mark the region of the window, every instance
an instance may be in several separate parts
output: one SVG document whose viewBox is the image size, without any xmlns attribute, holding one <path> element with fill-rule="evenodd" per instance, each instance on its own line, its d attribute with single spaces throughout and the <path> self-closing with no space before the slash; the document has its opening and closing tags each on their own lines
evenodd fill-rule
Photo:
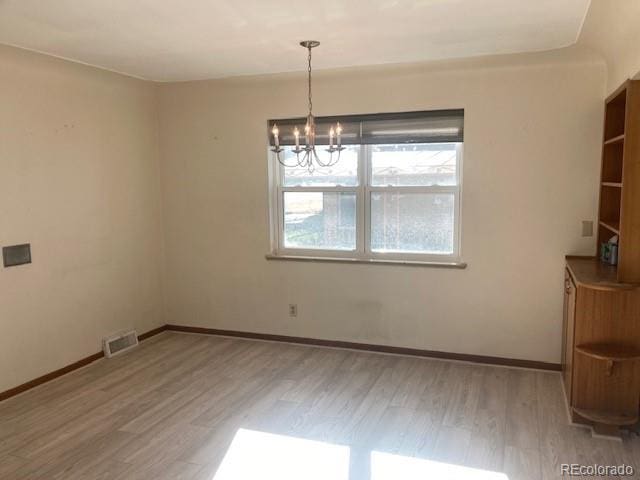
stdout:
<svg viewBox="0 0 640 480">
<path fill-rule="evenodd" d="M 460 204 L 463 136 L 463 110 L 316 118 L 319 134 L 325 124 L 340 121 L 344 128 L 345 148 L 337 165 L 325 168 L 317 167 L 312 173 L 303 167 L 284 167 L 270 151 L 272 249 L 275 256 L 328 257 L 368 260 L 388 260 L 438 262 L 460 262 Z M 305 123 L 303 119 L 291 120 L 275 120 L 283 131 Z M 286 146 L 282 158 L 287 165 L 295 164 L 295 155 Z M 321 146 L 316 145 L 320 155 L 328 155 Z M 281 142 L 287 145 L 293 142 L 285 136 Z"/>
</svg>

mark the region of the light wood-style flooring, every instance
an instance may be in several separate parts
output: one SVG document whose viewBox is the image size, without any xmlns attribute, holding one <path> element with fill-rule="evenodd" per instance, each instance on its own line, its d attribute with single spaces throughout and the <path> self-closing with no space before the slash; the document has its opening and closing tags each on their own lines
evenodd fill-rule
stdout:
<svg viewBox="0 0 640 480">
<path fill-rule="evenodd" d="M 559 374 L 554 373 L 277 343 L 165 332 L 122 356 L 105 359 L 0 404 L 0 479 L 155 479 L 212 480 L 239 429 L 347 446 L 349 455 L 346 479 L 386 478 L 373 471 L 372 452 L 393 453 L 399 461 L 410 457 L 504 473 L 509 480 L 561 478 L 559 463 L 631 464 L 640 469 L 640 437 L 628 436 L 621 442 L 591 438 L 589 430 L 568 426 Z M 250 465 L 259 452 L 247 450 L 244 460 Z M 462 480 L 474 480 L 473 471 L 468 475 L 455 475 Z M 321 444 L 302 441 L 303 448 Z"/>
</svg>

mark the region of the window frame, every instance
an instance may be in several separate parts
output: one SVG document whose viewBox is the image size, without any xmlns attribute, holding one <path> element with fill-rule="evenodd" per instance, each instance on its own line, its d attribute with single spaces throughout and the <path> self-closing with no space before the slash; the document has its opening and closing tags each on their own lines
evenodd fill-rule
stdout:
<svg viewBox="0 0 640 480">
<path fill-rule="evenodd" d="M 410 262 L 436 264 L 457 264 L 462 262 L 461 251 L 461 210 L 463 170 L 464 142 L 437 142 L 441 143 L 456 143 L 456 185 L 446 186 L 372 186 L 371 159 L 372 145 L 360 144 L 358 155 L 358 184 L 354 186 L 284 186 L 285 167 L 281 165 L 272 153 L 268 150 L 270 204 L 269 211 L 271 254 L 273 258 L 279 257 L 309 259 L 334 259 L 338 260 L 375 261 L 394 263 Z M 439 193 L 454 194 L 453 223 L 453 253 L 444 254 L 409 252 L 376 252 L 371 249 L 371 195 L 376 192 L 393 193 Z M 356 245 L 354 250 L 293 248 L 284 246 L 284 196 L 285 192 L 317 192 L 354 193 L 356 198 Z"/>
</svg>

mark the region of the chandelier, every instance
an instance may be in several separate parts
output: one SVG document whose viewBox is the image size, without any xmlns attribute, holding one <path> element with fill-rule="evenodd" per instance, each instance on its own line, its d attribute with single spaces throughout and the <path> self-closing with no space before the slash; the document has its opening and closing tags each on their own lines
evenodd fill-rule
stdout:
<svg viewBox="0 0 640 480">
<path fill-rule="evenodd" d="M 312 49 L 320 45 L 318 41 L 309 40 L 300 42 L 300 45 L 308 50 L 308 112 L 304 129 L 304 144 L 301 144 L 301 133 L 296 125 L 292 132 L 295 144 L 291 151 L 295 154 L 295 163 L 290 165 L 285 163 L 281 155 L 284 150 L 280 145 L 280 134 L 278 126 L 274 123 L 271 130 L 274 148 L 271 149 L 280 164 L 286 167 L 300 167 L 307 168 L 309 172 L 313 172 L 317 166 L 322 167 L 331 167 L 339 161 L 341 151 L 346 148 L 342 145 L 342 127 L 339 122 L 330 126 L 328 133 L 329 144 L 325 151 L 329 154 L 327 160 L 321 160 L 316 151 L 316 126 L 314 117 L 312 113 Z"/>
</svg>

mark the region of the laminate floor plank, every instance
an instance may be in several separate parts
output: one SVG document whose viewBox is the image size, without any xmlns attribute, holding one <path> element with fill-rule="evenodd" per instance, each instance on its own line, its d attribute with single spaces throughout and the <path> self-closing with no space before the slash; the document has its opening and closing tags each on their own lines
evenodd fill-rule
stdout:
<svg viewBox="0 0 640 480">
<path fill-rule="evenodd" d="M 367 444 L 370 440 L 370 436 L 386 410 L 388 408 L 401 380 L 405 378 L 402 374 L 407 372 L 395 372 L 394 367 L 398 360 L 390 357 L 390 366 L 384 369 L 361 403 L 341 429 L 341 438 L 344 438 L 344 443 L 351 444 Z"/>
<path fill-rule="evenodd" d="M 437 417 L 431 412 L 425 409 L 412 409 L 412 417 L 404 434 L 400 448 L 400 454 L 410 457 L 428 458 L 434 448 L 438 433 L 441 423 L 441 419 Z"/>
<path fill-rule="evenodd" d="M 391 400 L 390 405 L 396 407 L 402 407 L 416 409 L 421 401 L 423 394 L 433 383 L 436 376 L 438 362 L 426 362 L 422 359 L 418 359 L 410 358 L 406 367 L 408 370 L 408 376 L 406 381 L 401 383 Z M 404 368 L 401 364 L 398 368 Z"/>
<path fill-rule="evenodd" d="M 482 367 L 480 384 L 478 390 L 478 396 L 471 426 L 471 438 L 465 462 L 466 466 L 493 471 L 502 471 L 504 463 L 505 435 L 507 419 L 507 392 L 508 370 L 503 368 L 487 367 Z"/>
<path fill-rule="evenodd" d="M 474 415 L 478 402 L 482 378 L 482 367 L 466 364 L 453 364 L 452 369 L 450 383 L 451 393 L 443 421 L 444 426 L 471 429 L 473 422 Z"/>
<path fill-rule="evenodd" d="M 127 466 L 113 459 L 114 452 L 131 440 L 130 436 L 116 433 L 109 433 L 94 437 L 91 441 L 72 449 L 60 448 L 56 456 L 40 456 L 31 460 L 17 472 L 16 478 L 46 478 L 51 480 L 56 479 L 80 479 L 97 477 L 102 478 L 112 473 L 126 470 Z"/>
<path fill-rule="evenodd" d="M 376 426 L 373 430 L 368 447 L 373 450 L 396 454 L 401 454 L 407 432 L 411 423 L 414 419 L 414 410 L 405 407 L 389 406 L 385 411 Z"/>
<path fill-rule="evenodd" d="M 19 469 L 27 464 L 27 460 L 17 457 L 9 455 L 4 456 L 0 456 L 0 480 L 15 478 L 15 474 Z"/>
<path fill-rule="evenodd" d="M 541 457 L 541 470 L 543 479 L 561 479 L 561 464 L 578 463 L 579 459 L 576 450 L 576 439 L 582 435 L 591 435 L 586 431 L 572 426 L 567 423 L 567 414 L 563 390 L 558 388 L 557 376 L 551 373 L 537 372 L 536 377 L 537 399 L 537 415 L 539 430 L 539 445 Z"/>
<path fill-rule="evenodd" d="M 230 448 L 244 448 L 248 464 L 272 448 L 274 455 L 304 455 L 320 445 L 349 449 L 348 480 L 369 480 L 377 476 L 375 458 L 385 455 L 401 466 L 420 459 L 434 461 L 422 465 L 466 466 L 476 470 L 506 473 L 509 480 L 559 479 L 561 463 L 629 465 L 640 469 L 640 437 L 630 433 L 620 442 L 593 438 L 588 430 L 568 425 L 560 375 L 556 373 L 242 339 L 164 332 L 123 355 L 99 361 L 0 404 L 0 480 L 213 480 Z M 236 443 L 247 433 L 253 434 L 253 444 Z"/>
<path fill-rule="evenodd" d="M 507 419 L 505 435 L 506 444 L 521 449 L 538 449 L 540 438 L 539 432 L 537 394 L 536 389 L 536 372 L 527 370 L 520 370 L 514 369 L 509 371 L 507 383 Z M 520 456 L 514 454 L 514 459 Z"/>
<path fill-rule="evenodd" d="M 536 480 L 541 478 L 541 459 L 539 450 L 536 448 L 522 448 L 508 445 L 505 450 L 505 461 L 504 472 L 509 479 L 528 480 Z"/>
</svg>

